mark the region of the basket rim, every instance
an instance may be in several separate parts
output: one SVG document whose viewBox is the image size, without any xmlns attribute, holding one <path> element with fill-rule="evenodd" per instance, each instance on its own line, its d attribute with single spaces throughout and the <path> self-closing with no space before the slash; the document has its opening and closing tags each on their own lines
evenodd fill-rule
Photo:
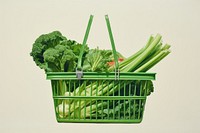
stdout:
<svg viewBox="0 0 200 133">
<path fill-rule="evenodd" d="M 137 72 L 121 72 L 118 74 L 118 78 L 116 78 L 116 72 L 83 72 L 81 79 L 78 79 L 76 74 L 78 73 L 74 72 L 46 72 L 46 79 L 51 80 L 155 80 L 156 78 L 156 73 Z"/>
</svg>

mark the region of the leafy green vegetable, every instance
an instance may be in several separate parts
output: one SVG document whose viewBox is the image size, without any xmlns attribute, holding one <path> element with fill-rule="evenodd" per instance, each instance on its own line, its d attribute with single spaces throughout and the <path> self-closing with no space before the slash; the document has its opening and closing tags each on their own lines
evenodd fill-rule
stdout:
<svg viewBox="0 0 200 133">
<path fill-rule="evenodd" d="M 134 119 L 141 118 L 143 113 L 140 112 L 143 112 L 143 108 L 140 102 L 138 101 L 140 100 L 131 100 L 127 101 L 121 100 L 119 101 L 112 101 L 108 104 L 112 105 L 110 108 L 102 109 L 104 110 L 99 109 L 98 112 L 99 115 L 97 116 L 103 116 L 103 119 Z M 93 112 L 93 117 L 94 115 L 97 112 Z M 114 107 L 113 105 L 114 104 Z"/>
<path fill-rule="evenodd" d="M 111 50 L 101 50 L 97 47 L 98 48 L 89 50 L 88 54 L 86 55 L 85 60 L 83 64 L 83 71 L 92 72 L 109 72 L 110 65 L 107 63 L 112 61 L 114 60 L 113 53 Z M 118 53 L 118 57 L 123 57 L 122 55 Z"/>
</svg>

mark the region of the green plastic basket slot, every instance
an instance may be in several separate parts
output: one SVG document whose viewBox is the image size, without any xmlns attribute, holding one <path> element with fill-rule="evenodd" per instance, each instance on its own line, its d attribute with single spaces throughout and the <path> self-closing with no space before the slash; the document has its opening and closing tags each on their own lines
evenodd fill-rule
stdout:
<svg viewBox="0 0 200 133">
<path fill-rule="evenodd" d="M 51 80 L 52 90 L 55 110 L 56 118 L 58 122 L 65 122 L 92 123 L 139 123 L 143 120 L 145 105 L 146 101 L 149 90 L 149 84 L 151 80 L 155 80 L 155 73 L 133 73 L 129 72 L 125 73 L 117 73 L 117 71 L 108 73 L 109 72 L 82 72 L 82 68 L 81 66 L 82 62 L 81 60 L 83 52 L 80 52 L 79 60 L 78 61 L 77 72 L 46 72 L 47 79 Z M 109 20 L 107 14 L 105 17 L 112 47 L 113 52 L 115 60 L 115 65 L 116 71 L 118 68 L 118 61 L 115 47 Z M 83 48 L 86 44 L 89 32 L 92 22 L 93 17 L 91 14 L 88 24 L 83 43 Z"/>
</svg>

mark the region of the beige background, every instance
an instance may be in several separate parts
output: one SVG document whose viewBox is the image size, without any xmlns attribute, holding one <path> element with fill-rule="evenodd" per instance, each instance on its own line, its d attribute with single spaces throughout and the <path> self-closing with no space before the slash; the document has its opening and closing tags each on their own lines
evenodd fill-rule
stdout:
<svg viewBox="0 0 200 133">
<path fill-rule="evenodd" d="M 50 0 L 34 0 L 30 1 L 26 0 L 0 0 L 0 68 L 1 72 L 0 81 L 0 133 L 43 133 L 47 132 L 52 133 L 70 132 L 77 133 L 83 132 L 88 133 L 102 133 L 106 132 L 121 133 L 127 132 L 144 133 L 200 133 L 200 128 L 199 124 L 200 116 L 200 82 L 199 78 L 200 72 L 200 0 L 142 0 L 138 1 L 130 0 Z M 172 53 L 149 72 L 157 72 L 157 79 L 154 83 L 155 87 L 155 92 L 148 98 L 143 123 L 134 125 L 132 124 L 127 125 L 119 124 L 60 124 L 56 122 L 54 112 L 50 82 L 46 80 L 45 73 L 36 66 L 29 55 L 34 41 L 40 34 L 50 32 L 54 30 L 60 30 L 66 37 L 82 42 L 88 19 L 90 14 L 95 15 L 94 20 L 88 42 L 91 47 L 110 48 L 109 40 L 104 17 L 105 13 L 109 15 L 115 39 L 117 49 L 125 56 L 129 56 L 140 48 L 144 46 L 149 36 L 152 34 L 160 33 L 163 37 L 163 42 L 168 43 L 172 45 Z"/>
</svg>

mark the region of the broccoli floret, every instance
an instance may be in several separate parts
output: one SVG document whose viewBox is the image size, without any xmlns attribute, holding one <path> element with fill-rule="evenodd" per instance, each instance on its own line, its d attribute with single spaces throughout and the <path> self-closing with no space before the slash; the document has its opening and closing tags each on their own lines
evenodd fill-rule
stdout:
<svg viewBox="0 0 200 133">
<path fill-rule="evenodd" d="M 56 45 L 58 46 L 55 46 L 55 48 L 50 48 L 45 51 L 43 55 L 44 56 L 44 60 L 47 64 L 50 69 L 47 71 L 73 71 L 76 65 L 77 56 L 75 55 L 71 49 L 67 49 L 67 46 L 60 45 Z"/>
<path fill-rule="evenodd" d="M 43 55 L 45 63 L 46 63 L 47 69 L 45 70 L 50 71 L 59 71 L 60 69 L 60 61 L 58 59 L 60 55 L 59 56 L 59 51 L 53 48 L 50 48 L 46 50 Z"/>
</svg>

